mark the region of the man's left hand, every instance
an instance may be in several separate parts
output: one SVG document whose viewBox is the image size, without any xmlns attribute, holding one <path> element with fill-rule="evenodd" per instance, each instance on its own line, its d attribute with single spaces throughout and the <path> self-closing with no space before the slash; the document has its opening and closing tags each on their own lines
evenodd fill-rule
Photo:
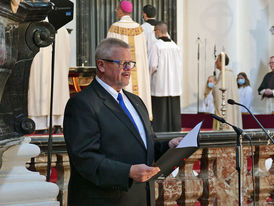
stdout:
<svg viewBox="0 0 274 206">
<path fill-rule="evenodd" d="M 182 139 L 182 137 L 176 137 L 178 138 L 174 138 L 169 141 L 169 146 L 170 148 L 174 148 L 177 147 L 177 146 L 180 142 Z"/>
</svg>

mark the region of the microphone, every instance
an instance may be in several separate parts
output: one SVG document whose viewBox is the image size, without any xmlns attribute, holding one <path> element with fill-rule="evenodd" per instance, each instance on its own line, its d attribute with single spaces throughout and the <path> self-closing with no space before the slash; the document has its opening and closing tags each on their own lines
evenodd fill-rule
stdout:
<svg viewBox="0 0 274 206">
<path fill-rule="evenodd" d="M 240 104 L 236 102 L 232 99 L 228 99 L 228 101 L 227 102 L 232 105 L 236 104 L 244 107 L 246 106 Z"/>
<path fill-rule="evenodd" d="M 243 132 L 243 130 L 227 122 L 226 121 L 225 119 L 214 114 L 210 114 L 212 118 L 217 119 L 215 120 L 222 122 L 220 123 L 224 123 L 232 127 L 237 134 L 237 135 L 241 135 Z M 249 136 L 246 134 L 242 135 L 245 136 L 243 137 L 249 140 L 251 140 Z"/>
<path fill-rule="evenodd" d="M 272 138 L 270 136 L 266 131 L 265 129 L 254 115 L 246 106 L 237 102 L 236 102 L 232 99 L 228 99 L 227 103 L 232 105 L 236 104 L 234 105 L 238 105 L 244 107 L 257 123 L 261 128 L 267 136 L 272 143 L 274 144 L 274 142 Z"/>
</svg>

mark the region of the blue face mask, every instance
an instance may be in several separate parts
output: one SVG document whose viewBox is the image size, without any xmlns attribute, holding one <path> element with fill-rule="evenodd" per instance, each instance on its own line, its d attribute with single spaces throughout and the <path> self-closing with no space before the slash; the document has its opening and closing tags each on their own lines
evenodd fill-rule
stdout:
<svg viewBox="0 0 274 206">
<path fill-rule="evenodd" d="M 239 85 L 241 85 L 245 84 L 245 79 L 238 79 L 238 81 L 237 81 Z"/>
<path fill-rule="evenodd" d="M 215 83 L 209 82 L 208 85 L 209 88 L 213 88 L 214 84 Z"/>
</svg>

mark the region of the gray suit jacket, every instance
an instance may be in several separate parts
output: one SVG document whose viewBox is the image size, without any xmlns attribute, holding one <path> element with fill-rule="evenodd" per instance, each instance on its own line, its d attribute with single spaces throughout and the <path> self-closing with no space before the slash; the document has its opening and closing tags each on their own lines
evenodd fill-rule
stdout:
<svg viewBox="0 0 274 206">
<path fill-rule="evenodd" d="M 64 126 L 64 135 L 70 160 L 71 174 L 68 191 L 68 206 L 137 206 L 154 205 L 154 182 L 146 183 L 138 183 L 129 178 L 129 173 L 131 165 L 136 164 L 143 164 L 152 165 L 156 157 L 157 158 L 169 148 L 167 142 L 159 142 L 155 141 L 155 135 L 152 129 L 148 114 L 145 105 L 139 97 L 131 93 L 124 91 L 139 115 L 145 128 L 147 141 L 147 150 L 137 130 L 126 114 L 112 96 L 94 79 L 92 83 L 82 91 L 74 95 L 68 102 L 65 109 Z"/>
</svg>

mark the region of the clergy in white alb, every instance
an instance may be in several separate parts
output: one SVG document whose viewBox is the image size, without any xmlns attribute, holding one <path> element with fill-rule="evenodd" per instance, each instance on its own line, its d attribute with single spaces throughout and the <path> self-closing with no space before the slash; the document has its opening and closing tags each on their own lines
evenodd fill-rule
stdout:
<svg viewBox="0 0 274 206">
<path fill-rule="evenodd" d="M 116 11 L 119 21 L 112 24 L 107 34 L 107 38 L 116 38 L 124 41 L 129 44 L 132 60 L 136 62 L 136 66 L 131 73 L 131 77 L 129 85 L 124 89 L 135 94 L 139 96 L 144 102 L 147 108 L 149 113 L 150 119 L 152 119 L 151 97 L 150 92 L 150 84 L 148 63 L 146 42 L 143 30 L 140 24 L 137 23 L 131 19 L 130 14 L 132 10 L 132 4 L 128 1 L 122 1 L 117 8 Z"/>
<path fill-rule="evenodd" d="M 155 34 L 154 31 L 154 26 L 156 25 L 157 21 L 155 18 L 156 14 L 156 9 L 154 6 L 147 4 L 149 5 L 144 6 L 143 9 L 143 18 L 145 22 L 142 25 L 142 26 L 145 36 L 146 39 L 147 51 L 149 55 L 152 46 L 156 40 Z"/>
<path fill-rule="evenodd" d="M 52 47 L 52 45 L 45 48 L 41 48 L 40 50 L 34 58 L 31 67 L 29 83 L 28 98 L 28 114 L 31 119 L 34 120 L 36 126 L 36 130 L 44 130 L 49 128 L 50 102 L 51 78 Z M 52 125 L 61 127 L 63 124 L 63 118 L 64 110 L 66 103 L 69 98 L 69 93 L 68 76 L 70 61 L 70 46 L 69 35 L 66 28 L 62 26 L 57 32 L 55 39 L 55 60 L 53 100 L 53 120 Z"/>
<path fill-rule="evenodd" d="M 154 131 L 160 132 L 175 131 L 181 131 L 181 124 L 180 101 L 180 96 L 182 93 L 181 82 L 182 74 L 181 70 L 182 70 L 181 54 L 180 49 L 173 41 L 168 38 L 167 33 L 167 25 L 162 22 L 158 22 L 155 27 L 155 35 L 159 38 L 153 45 L 150 52 L 149 57 L 149 67 L 151 79 L 152 110 L 153 112 L 153 127 Z"/>
<path fill-rule="evenodd" d="M 225 100 L 225 120 L 231 124 L 237 126 L 237 127 L 242 128 L 242 119 L 240 107 L 236 105 L 231 105 L 227 103 L 227 99 L 232 99 L 237 102 L 239 102 L 239 96 L 237 84 L 236 79 L 234 75 L 232 70 L 228 68 L 225 68 L 225 89 L 226 89 L 224 102 Z M 223 87 L 222 86 L 223 73 L 221 72 L 220 73 L 218 77 L 216 85 L 213 87 L 212 92 L 214 100 L 215 110 L 215 114 L 221 117 L 223 117 L 221 107 L 222 109 L 222 91 L 219 89 Z M 219 55 L 216 61 L 216 68 L 221 71 L 221 61 L 221 55 Z M 220 129 L 220 123 L 214 119 L 213 124 L 213 129 L 218 130 Z M 225 61 L 225 65 L 228 65 L 229 61 L 228 55 L 224 55 L 226 56 Z M 224 125 L 223 129 L 226 130 L 230 130 L 233 129 L 226 125 Z"/>
</svg>

